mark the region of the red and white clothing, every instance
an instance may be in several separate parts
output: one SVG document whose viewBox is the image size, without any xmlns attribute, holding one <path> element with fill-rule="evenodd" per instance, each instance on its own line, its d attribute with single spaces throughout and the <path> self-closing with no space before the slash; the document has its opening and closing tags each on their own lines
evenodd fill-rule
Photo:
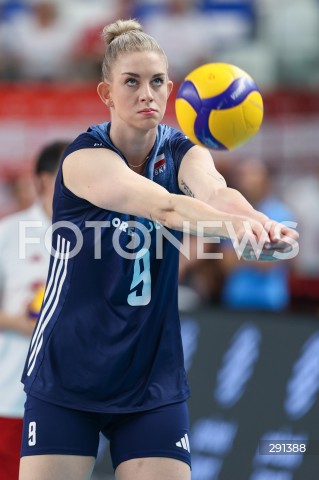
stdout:
<svg viewBox="0 0 319 480">
<path fill-rule="evenodd" d="M 0 222 L 0 309 L 10 315 L 24 314 L 35 292 L 40 285 L 45 283 L 49 264 L 50 230 L 47 234 L 47 248 L 44 241 L 45 235 L 51 224 L 49 219 L 40 204 L 36 203 L 29 208 L 4 218 Z M 24 411 L 25 394 L 20 380 L 29 345 L 30 338 L 15 331 L 7 329 L 0 330 L 0 466 L 0 480 L 5 479 L 15 480 L 17 468 L 16 462 L 19 462 L 19 453 L 21 438 L 22 419 Z"/>
</svg>

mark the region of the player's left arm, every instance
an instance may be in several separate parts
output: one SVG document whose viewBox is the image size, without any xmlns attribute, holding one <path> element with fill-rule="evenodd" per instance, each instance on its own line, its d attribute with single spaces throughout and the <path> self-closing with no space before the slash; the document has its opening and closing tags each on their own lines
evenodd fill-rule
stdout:
<svg viewBox="0 0 319 480">
<path fill-rule="evenodd" d="M 218 171 L 215 166 L 212 156 L 208 149 L 198 146 L 193 146 L 184 156 L 179 169 L 178 178 L 179 187 L 182 192 L 187 195 L 198 199 L 212 206 L 217 209 L 226 213 L 240 214 L 258 221 L 262 223 L 268 233 L 272 243 L 271 248 L 275 250 L 280 250 L 289 251 L 291 248 L 291 243 L 296 242 L 298 238 L 298 233 L 292 229 L 271 219 L 262 213 L 253 208 L 253 207 L 238 190 L 228 187 L 224 178 Z"/>
</svg>

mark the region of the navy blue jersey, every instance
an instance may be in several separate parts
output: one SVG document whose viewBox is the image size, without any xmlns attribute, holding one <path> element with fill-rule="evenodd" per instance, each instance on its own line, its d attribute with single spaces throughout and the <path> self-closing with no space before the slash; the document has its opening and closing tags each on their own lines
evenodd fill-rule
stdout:
<svg viewBox="0 0 319 480">
<path fill-rule="evenodd" d="M 44 302 L 31 343 L 23 375 L 25 390 L 33 396 L 61 405 L 85 410 L 116 413 L 151 409 L 159 406 L 184 400 L 190 395 L 184 367 L 177 299 L 179 250 L 175 246 L 181 239 L 181 232 L 166 229 L 150 220 L 99 208 L 75 195 L 64 186 L 61 165 L 54 190 L 52 252 Z M 145 176 L 175 194 L 181 193 L 178 186 L 177 176 L 180 163 L 184 155 L 193 145 L 182 133 L 167 125 L 159 125 L 156 140 L 146 166 Z M 109 139 L 110 122 L 91 127 L 66 149 L 65 156 L 76 150 L 86 148 L 105 148 L 115 151 L 126 161 Z"/>
</svg>

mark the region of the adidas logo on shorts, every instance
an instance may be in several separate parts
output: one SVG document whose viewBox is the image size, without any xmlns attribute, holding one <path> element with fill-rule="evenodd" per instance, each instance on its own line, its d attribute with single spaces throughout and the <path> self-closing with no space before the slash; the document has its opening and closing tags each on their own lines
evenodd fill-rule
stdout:
<svg viewBox="0 0 319 480">
<path fill-rule="evenodd" d="M 190 448 L 189 439 L 187 433 L 179 440 L 181 441 L 176 442 L 176 446 L 183 449 L 188 451 L 190 454 Z"/>
</svg>

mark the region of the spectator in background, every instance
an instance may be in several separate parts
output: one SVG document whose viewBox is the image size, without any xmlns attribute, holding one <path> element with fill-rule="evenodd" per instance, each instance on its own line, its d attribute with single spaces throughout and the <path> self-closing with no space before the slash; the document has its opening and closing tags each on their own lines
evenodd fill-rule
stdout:
<svg viewBox="0 0 319 480">
<path fill-rule="evenodd" d="M 32 205 L 35 200 L 36 193 L 33 179 L 29 172 L 20 170 L 18 175 L 16 169 L 12 173 L 5 168 L 2 168 L 0 184 L 0 218 L 2 217 L 27 208 Z"/>
<path fill-rule="evenodd" d="M 234 249 L 226 240 L 222 245 L 223 260 L 220 261 L 225 277 L 221 295 L 223 304 L 227 307 L 238 309 L 256 309 L 277 311 L 287 308 L 290 303 L 289 280 L 289 271 L 292 263 L 284 262 L 273 263 L 248 262 L 238 259 Z M 256 209 L 279 222 L 293 221 L 295 216 L 286 204 L 272 193 L 270 176 L 265 164 L 255 159 L 247 159 L 234 166 L 234 185 Z"/>
<path fill-rule="evenodd" d="M 305 310 L 313 310 L 319 313 L 319 257 L 318 253 L 319 245 L 319 215 L 318 211 L 319 199 L 319 169 L 317 174 L 309 175 L 301 175 L 294 181 L 290 182 L 289 186 L 285 191 L 284 197 L 287 204 L 291 206 L 296 213 L 299 228 L 302 238 L 300 245 L 300 251 L 294 262 L 294 267 L 291 278 L 291 288 L 293 307 Z"/>
<path fill-rule="evenodd" d="M 36 195 L 34 183 L 30 177 L 26 175 L 20 175 L 13 179 L 10 183 L 10 187 L 13 204 L 14 211 L 24 210 L 30 207 L 33 203 L 35 201 Z"/>
<path fill-rule="evenodd" d="M 187 311 L 199 305 L 204 304 L 219 303 L 220 287 L 223 278 L 219 259 L 220 253 L 220 243 L 213 243 L 206 238 L 202 245 L 198 240 L 200 237 L 189 236 L 190 246 L 188 258 L 180 252 L 179 269 L 179 307 L 181 311 Z"/>
<path fill-rule="evenodd" d="M 154 14 L 150 13 L 145 16 L 144 23 L 145 31 L 156 38 L 163 47 L 167 54 L 170 64 L 170 75 L 173 80 L 180 80 L 193 69 L 204 63 L 212 62 L 213 41 L 212 38 L 213 33 L 207 16 L 196 7 L 194 0 L 167 0 L 164 8 L 154 10 Z"/>
<path fill-rule="evenodd" d="M 33 80 L 48 81 L 66 79 L 70 75 L 69 62 L 70 55 L 77 32 L 75 27 L 65 23 L 59 11 L 59 6 L 52 0 L 30 0 L 31 8 L 16 14 L 3 25 L 0 33 L 1 55 L 2 66 L 1 72 L 6 79 L 21 80 Z"/>
<path fill-rule="evenodd" d="M 136 0 L 117 0 L 115 7 L 111 12 L 108 8 L 108 1 L 105 2 L 105 14 L 98 23 L 83 30 L 80 34 L 75 43 L 72 55 L 72 61 L 74 65 L 74 69 L 82 79 L 88 80 L 99 81 L 101 76 L 101 65 L 104 56 L 105 48 L 101 33 L 106 23 L 110 23 L 118 19 L 134 18 L 135 16 Z"/>
<path fill-rule="evenodd" d="M 186 249 L 187 257 L 180 251 L 179 264 L 179 289 L 178 293 L 179 307 L 180 311 L 187 311 L 199 306 L 207 304 L 219 304 L 224 275 L 221 263 L 222 254 L 219 239 L 215 242 L 207 238 L 201 243 L 201 237 L 190 236 L 189 239 L 190 244 L 189 253 Z M 225 178 L 231 178 L 233 163 L 228 157 L 218 156 L 214 161 L 218 171 Z M 185 240 L 186 234 L 183 235 Z"/>
<path fill-rule="evenodd" d="M 38 288 L 44 284 L 46 279 L 49 261 L 49 252 L 44 245 L 44 236 L 50 225 L 52 212 L 52 201 L 56 174 L 61 154 L 66 146 L 65 142 L 56 142 L 45 147 L 40 153 L 35 165 L 35 182 L 38 194 L 38 200 L 30 208 L 8 216 L 0 221 L 0 382 L 0 480 L 18 480 L 19 464 L 23 410 L 25 396 L 20 380 L 29 344 L 30 337 L 34 327 L 34 322 L 28 315 L 28 306 Z M 23 259 L 23 239 L 18 229 L 27 221 L 40 222 L 41 226 L 25 228 L 26 237 L 37 237 L 41 242 L 25 245 L 26 254 Z M 22 255 L 19 257 L 19 240 L 22 247 Z"/>
</svg>

